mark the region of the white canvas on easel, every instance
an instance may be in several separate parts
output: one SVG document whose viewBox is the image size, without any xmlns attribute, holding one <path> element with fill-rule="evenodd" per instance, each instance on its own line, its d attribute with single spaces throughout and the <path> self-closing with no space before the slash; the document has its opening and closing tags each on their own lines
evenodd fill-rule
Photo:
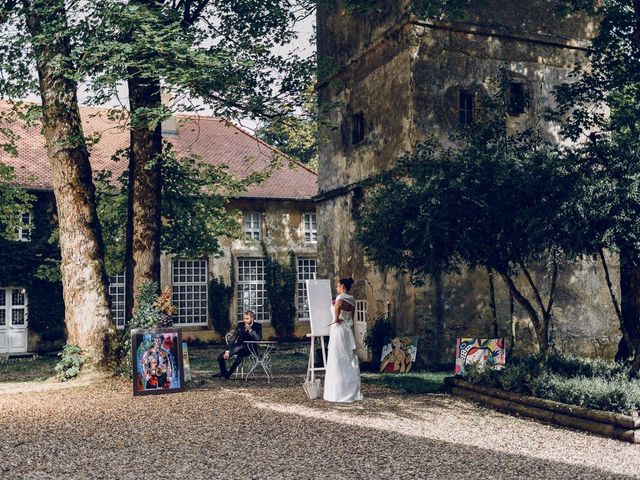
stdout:
<svg viewBox="0 0 640 480">
<path fill-rule="evenodd" d="M 329 336 L 330 328 L 330 324 L 334 321 L 331 314 L 332 298 L 330 281 L 326 279 L 317 279 L 315 280 L 306 280 L 307 296 L 310 317 L 311 335 L 316 336 Z"/>
<path fill-rule="evenodd" d="M 333 309 L 330 280 L 324 279 L 317 279 L 315 280 L 306 280 L 307 296 L 310 318 L 311 333 L 307 335 L 311 341 L 305 391 L 310 398 L 316 398 L 319 394 L 319 384 L 315 380 L 315 371 L 324 371 L 326 368 L 326 349 L 324 337 L 329 336 L 330 332 L 330 325 L 333 320 Z M 320 340 L 323 362 L 322 367 L 315 367 L 315 347 L 316 339 Z M 315 394 L 312 395 L 308 390 L 313 390 Z M 314 389 L 317 384 L 318 390 Z"/>
</svg>

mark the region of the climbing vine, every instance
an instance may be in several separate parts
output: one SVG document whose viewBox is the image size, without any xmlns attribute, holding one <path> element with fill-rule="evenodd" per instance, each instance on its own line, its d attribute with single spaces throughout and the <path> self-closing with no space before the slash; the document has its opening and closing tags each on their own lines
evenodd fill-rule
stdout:
<svg viewBox="0 0 640 480">
<path fill-rule="evenodd" d="M 32 203 L 32 212 L 31 237 L 29 242 L 11 240 L 0 237 L 0 287 L 20 287 L 26 289 L 28 300 L 28 326 L 30 334 L 39 335 L 42 347 L 65 338 L 64 307 L 59 270 L 60 254 L 57 237 L 55 204 L 51 195 L 39 194 Z"/>
<path fill-rule="evenodd" d="M 276 332 L 276 334 L 281 340 L 293 338 L 295 330 L 295 319 L 297 310 L 295 303 L 295 293 L 297 277 L 296 272 L 296 258 L 292 251 L 289 252 L 289 263 L 285 264 L 281 263 L 269 255 L 265 243 L 261 242 L 264 260 L 265 270 L 266 293 L 269 302 L 271 317 L 271 323 Z"/>
</svg>

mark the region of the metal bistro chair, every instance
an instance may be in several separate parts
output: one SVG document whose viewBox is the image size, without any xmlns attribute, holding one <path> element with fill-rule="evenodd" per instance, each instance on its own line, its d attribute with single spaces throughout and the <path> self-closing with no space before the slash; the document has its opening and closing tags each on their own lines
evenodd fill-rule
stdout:
<svg viewBox="0 0 640 480">
<path fill-rule="evenodd" d="M 241 356 L 242 360 L 238 367 L 233 374 L 233 376 L 239 377 L 242 379 L 244 379 L 246 375 L 244 369 L 245 359 L 247 358 Z M 230 341 L 234 334 L 234 331 L 230 331 L 224 336 L 226 345 L 229 345 L 229 341 Z"/>
</svg>

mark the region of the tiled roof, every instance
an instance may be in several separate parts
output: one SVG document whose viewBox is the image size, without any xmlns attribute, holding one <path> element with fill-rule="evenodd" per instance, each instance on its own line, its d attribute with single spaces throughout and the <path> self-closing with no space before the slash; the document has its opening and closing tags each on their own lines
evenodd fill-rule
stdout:
<svg viewBox="0 0 640 480">
<path fill-rule="evenodd" d="M 217 165 L 226 164 L 230 172 L 241 178 L 267 167 L 275 153 L 287 159 L 263 184 L 251 186 L 241 197 L 291 199 L 311 199 L 317 192 L 317 174 L 300 164 L 290 160 L 277 150 L 223 119 L 198 116 L 178 115 L 178 135 L 165 137 L 180 155 L 197 155 L 204 162 Z M 0 148 L 0 162 L 13 166 L 19 183 L 31 189 L 52 190 L 51 176 L 45 149 L 45 142 L 38 126 L 27 126 L 20 121 L 11 123 L 10 127 L 19 137 L 17 142 L 18 156 L 14 158 Z M 117 178 L 127 166 L 127 161 L 115 161 L 111 158 L 118 150 L 128 147 L 130 134 L 115 121 L 107 119 L 107 109 L 80 107 L 85 136 L 101 133 L 99 142 L 90 147 L 90 160 L 94 173 L 105 169 L 113 172 L 113 178 Z M 0 110 L 6 110 L 8 105 L 0 103 Z"/>
</svg>

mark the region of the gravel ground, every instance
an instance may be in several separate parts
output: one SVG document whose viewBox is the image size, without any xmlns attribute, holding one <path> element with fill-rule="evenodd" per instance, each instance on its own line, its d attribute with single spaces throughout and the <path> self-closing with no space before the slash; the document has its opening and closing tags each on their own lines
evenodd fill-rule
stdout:
<svg viewBox="0 0 640 480">
<path fill-rule="evenodd" d="M 82 478 L 121 479 L 149 477 L 202 479 L 421 478 L 467 479 L 480 469 L 493 478 L 562 478 L 579 479 L 640 478 L 640 445 L 633 445 L 501 414 L 447 395 L 404 396 L 382 386 L 363 385 L 364 402 L 348 405 L 329 404 L 320 400 L 309 401 L 303 394 L 300 374 L 286 373 L 278 375 L 270 386 L 260 377 L 247 381 L 210 379 L 211 372 L 194 372 L 195 383 L 186 392 L 160 396 L 132 397 L 130 384 L 120 379 L 97 377 L 73 384 L 41 383 L 5 384 L 0 391 L 0 479 Z"/>
</svg>

